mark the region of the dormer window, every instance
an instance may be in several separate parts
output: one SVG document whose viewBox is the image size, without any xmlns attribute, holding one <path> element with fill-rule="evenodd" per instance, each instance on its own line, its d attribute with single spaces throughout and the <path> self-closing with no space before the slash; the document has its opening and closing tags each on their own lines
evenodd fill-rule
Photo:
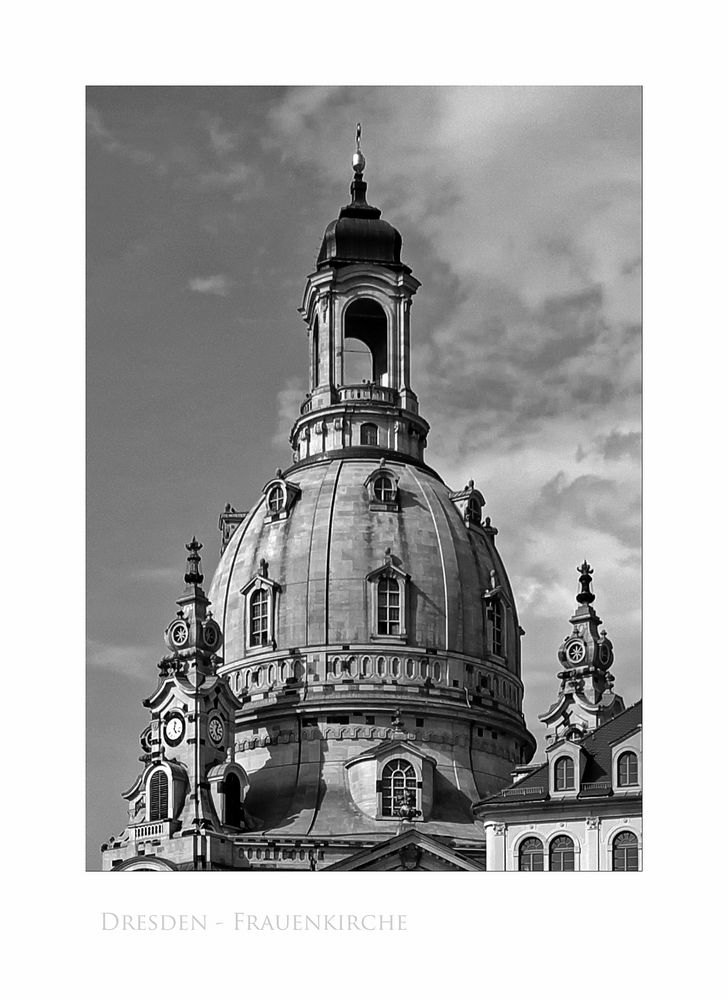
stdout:
<svg viewBox="0 0 728 1000">
<path fill-rule="evenodd" d="M 378 429 L 376 425 L 371 423 L 365 423 L 361 425 L 360 434 L 360 443 L 364 446 L 378 446 Z"/>
<path fill-rule="evenodd" d="M 399 510 L 399 478 L 394 469 L 388 467 L 382 458 L 379 466 L 367 478 L 364 484 L 368 492 L 370 509 L 395 511 Z"/>
<path fill-rule="evenodd" d="M 394 817 L 399 815 L 398 809 L 407 796 L 412 806 L 417 807 L 417 777 L 414 766 L 409 762 L 403 759 L 395 759 L 387 763 L 382 770 L 381 781 L 381 815 L 385 817 Z"/>
<path fill-rule="evenodd" d="M 381 635 L 400 635 L 401 611 L 400 588 L 397 580 L 391 577 L 382 577 L 379 581 L 377 588 L 378 601 L 377 632 Z"/>
<path fill-rule="evenodd" d="M 410 577 L 398 566 L 388 547 L 385 551 L 385 563 L 368 575 L 371 630 L 372 639 L 382 640 L 386 637 L 393 642 L 405 643 L 407 636 L 407 585 Z"/>
<path fill-rule="evenodd" d="M 559 758 L 556 762 L 554 768 L 554 788 L 556 792 L 570 791 L 574 790 L 575 786 L 574 771 L 574 763 L 572 759 L 564 756 Z"/>
<path fill-rule="evenodd" d="M 480 524 L 482 519 L 482 507 L 475 495 L 471 496 L 467 502 L 465 512 L 465 520 L 475 524 Z"/>
<path fill-rule="evenodd" d="M 396 497 L 396 488 L 392 479 L 388 475 L 384 474 L 377 477 L 374 483 L 374 495 L 377 500 L 384 503 L 390 503 L 394 501 Z"/>
<path fill-rule="evenodd" d="M 285 494 L 283 488 L 277 484 L 269 491 L 268 498 L 268 508 L 271 513 L 276 513 L 282 510 L 285 505 Z"/>
<path fill-rule="evenodd" d="M 246 649 L 252 653 L 275 650 L 276 644 L 275 635 L 276 621 L 276 605 L 278 593 L 280 589 L 279 585 L 268 577 L 268 565 L 265 559 L 261 559 L 259 571 L 242 590 L 245 625 Z"/>
<path fill-rule="evenodd" d="M 269 628 L 269 604 L 268 593 L 260 587 L 252 593 L 250 601 L 250 646 L 259 646 L 268 644 Z"/>
<path fill-rule="evenodd" d="M 638 771 L 638 762 L 637 755 L 631 751 L 627 751 L 619 756 L 617 763 L 617 787 L 624 787 L 636 786 L 639 784 Z"/>
<path fill-rule="evenodd" d="M 279 468 L 276 472 L 276 477 L 267 483 L 263 490 L 266 504 L 266 515 L 265 520 L 266 524 L 282 520 L 288 517 L 301 491 L 297 485 L 289 482 L 282 477 L 282 473 Z"/>
<path fill-rule="evenodd" d="M 488 620 L 490 628 L 490 651 L 495 655 L 501 657 L 505 657 L 504 624 L 504 618 L 502 602 L 496 597 L 488 606 Z"/>
</svg>

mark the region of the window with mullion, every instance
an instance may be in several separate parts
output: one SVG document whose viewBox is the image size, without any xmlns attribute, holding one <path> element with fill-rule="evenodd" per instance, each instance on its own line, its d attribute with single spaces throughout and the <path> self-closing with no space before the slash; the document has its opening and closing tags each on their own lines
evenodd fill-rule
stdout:
<svg viewBox="0 0 728 1000">
<path fill-rule="evenodd" d="M 417 779 L 414 767 L 407 761 L 403 759 L 397 759 L 387 763 L 382 772 L 381 787 L 382 803 L 381 810 L 383 816 L 395 816 L 398 802 L 405 792 L 412 792 L 416 802 L 417 786 Z"/>
<path fill-rule="evenodd" d="M 544 852 L 542 842 L 537 838 L 533 837 L 529 837 L 522 842 L 519 849 L 519 871 L 544 871 Z"/>
<path fill-rule="evenodd" d="M 573 840 L 566 836 L 559 836 L 552 841 L 549 852 L 549 866 L 551 871 L 575 871 L 575 857 Z"/>
<path fill-rule="evenodd" d="M 265 645 L 268 641 L 268 595 L 264 589 L 260 588 L 255 590 L 251 598 L 250 605 L 250 642 L 251 646 L 260 645 Z"/>
<path fill-rule="evenodd" d="M 638 784 L 638 763 L 636 754 L 630 751 L 624 753 L 619 757 L 618 764 L 618 787 L 633 786 Z"/>
<path fill-rule="evenodd" d="M 378 607 L 377 628 L 378 634 L 389 635 L 400 635 L 400 589 L 397 580 L 392 577 L 387 576 L 380 579 L 377 590 L 378 594 Z"/>
<path fill-rule="evenodd" d="M 556 791 L 574 790 L 574 764 L 572 759 L 568 757 L 562 757 L 555 763 L 554 774 L 554 786 Z"/>
<path fill-rule="evenodd" d="M 626 831 L 617 835 L 614 840 L 612 850 L 612 867 L 614 871 L 639 871 L 638 850 L 638 844 L 636 836 L 630 832 Z"/>
</svg>

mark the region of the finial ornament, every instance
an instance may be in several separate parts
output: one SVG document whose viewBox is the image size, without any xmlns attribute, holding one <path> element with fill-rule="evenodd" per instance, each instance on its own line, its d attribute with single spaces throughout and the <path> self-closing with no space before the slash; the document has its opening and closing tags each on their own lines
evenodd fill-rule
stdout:
<svg viewBox="0 0 728 1000">
<path fill-rule="evenodd" d="M 186 544 L 186 548 L 189 553 L 187 560 L 187 571 L 184 577 L 185 583 L 193 585 L 200 585 L 203 581 L 203 575 L 200 570 L 200 565 L 201 559 L 199 552 L 203 546 L 199 543 L 194 535 L 191 542 Z"/>
<path fill-rule="evenodd" d="M 366 161 L 361 149 L 361 123 L 357 123 L 356 130 L 356 150 L 352 159 L 352 163 L 355 174 L 360 176 L 362 175 L 366 165 Z"/>
<path fill-rule="evenodd" d="M 577 603 L 581 605 L 589 605 L 593 603 L 595 599 L 595 595 L 591 592 L 591 587 L 593 568 L 591 568 L 585 559 L 583 563 L 576 571 L 580 573 L 579 580 L 581 587 L 580 591 L 576 597 Z"/>
</svg>

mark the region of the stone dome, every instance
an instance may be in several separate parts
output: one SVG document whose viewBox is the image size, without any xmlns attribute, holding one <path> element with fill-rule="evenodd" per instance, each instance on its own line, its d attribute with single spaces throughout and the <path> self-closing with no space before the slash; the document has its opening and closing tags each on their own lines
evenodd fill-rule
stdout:
<svg viewBox="0 0 728 1000">
<path fill-rule="evenodd" d="M 221 624 L 225 636 L 224 661 L 230 669 L 248 657 L 244 633 L 243 588 L 255 577 L 264 558 L 269 578 L 280 588 L 277 604 L 276 649 L 283 650 L 327 644 L 369 644 L 372 632 L 366 586 L 367 576 L 385 563 L 385 551 L 389 548 L 393 564 L 410 577 L 410 592 L 407 610 L 407 647 L 422 650 L 431 648 L 477 659 L 484 656 L 484 623 L 483 592 L 491 588 L 491 573 L 495 573 L 511 604 L 513 600 L 505 569 L 495 546 L 494 528 L 467 525 L 440 477 L 425 466 L 402 461 L 399 455 L 384 466 L 398 477 L 397 509 L 383 510 L 370 497 L 367 480 L 382 467 L 379 455 L 370 459 L 349 458 L 311 462 L 290 470 L 283 479 L 299 491 L 285 519 L 271 520 L 264 493 L 227 545 L 209 590 L 216 620 Z M 508 660 L 500 669 L 518 675 L 519 663 Z"/>
</svg>

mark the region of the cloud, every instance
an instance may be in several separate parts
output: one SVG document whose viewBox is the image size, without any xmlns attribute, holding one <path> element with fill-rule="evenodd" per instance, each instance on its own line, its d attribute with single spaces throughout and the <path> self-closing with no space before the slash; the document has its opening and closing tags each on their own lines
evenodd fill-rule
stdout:
<svg viewBox="0 0 728 1000">
<path fill-rule="evenodd" d="M 210 294 L 218 296 L 227 296 L 235 283 L 230 278 L 222 274 L 205 277 L 198 277 L 190 279 L 188 283 L 188 287 L 191 291 L 202 294 Z"/>
<path fill-rule="evenodd" d="M 142 149 L 123 141 L 108 128 L 104 124 L 100 113 L 92 107 L 87 107 L 87 126 L 89 135 L 97 141 L 107 153 L 125 158 L 138 165 L 152 167 L 158 174 L 164 174 L 168 171 L 166 166 L 157 155 L 148 150 Z"/>
<path fill-rule="evenodd" d="M 559 472 L 542 487 L 538 498 L 531 508 L 531 514 L 536 524 L 553 526 L 566 519 L 573 525 L 610 535 L 627 548 L 639 548 L 641 535 L 641 512 L 639 495 L 627 490 L 615 480 L 589 474 L 580 476 L 569 482 L 564 472 Z"/>
<path fill-rule="evenodd" d="M 108 671 L 132 677 L 148 679 L 156 679 L 156 665 L 165 653 L 164 647 L 160 644 L 118 644 L 101 642 L 89 639 L 87 643 L 87 666 L 89 670 Z"/>
<path fill-rule="evenodd" d="M 224 129 L 222 118 L 218 115 L 202 114 L 202 120 L 209 139 L 210 147 L 217 156 L 223 157 L 232 152 L 239 146 L 241 139 L 240 132 Z"/>
<path fill-rule="evenodd" d="M 303 380 L 297 376 L 288 379 L 283 388 L 277 394 L 277 411 L 279 416 L 277 428 L 272 440 L 273 446 L 288 448 L 290 431 L 295 421 L 300 416 L 300 407 L 304 397 Z"/>
</svg>

